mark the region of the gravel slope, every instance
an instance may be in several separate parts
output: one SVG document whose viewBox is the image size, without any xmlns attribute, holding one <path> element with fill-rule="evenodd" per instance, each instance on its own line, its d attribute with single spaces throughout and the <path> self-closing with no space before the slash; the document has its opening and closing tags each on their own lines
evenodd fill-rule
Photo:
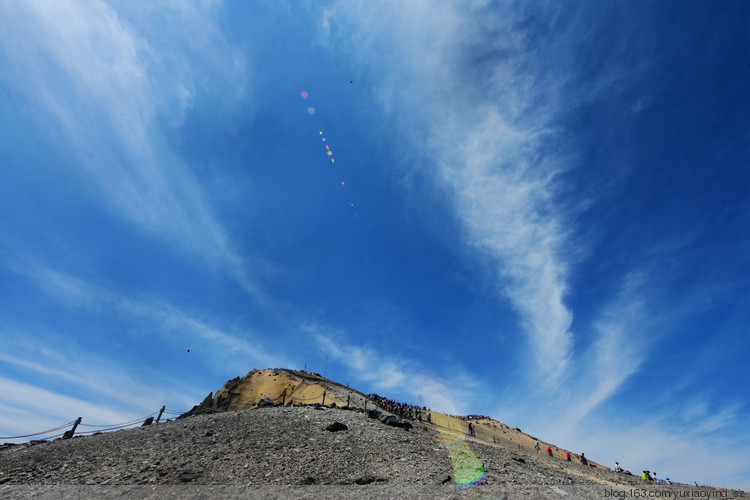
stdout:
<svg viewBox="0 0 750 500">
<path fill-rule="evenodd" d="M 604 470 L 561 461 L 504 444 L 486 444 L 469 441 L 472 450 L 483 462 L 488 473 L 482 484 L 469 488 L 457 488 L 445 475 L 454 475 L 449 452 L 434 427 L 418 424 L 411 430 L 387 426 L 359 411 L 306 407 L 274 407 L 197 416 L 158 425 L 30 446 L 20 445 L 0 449 L 0 498 L 88 498 L 108 496 L 127 498 L 183 498 L 187 497 L 258 498 L 404 498 L 478 498 L 603 498 L 606 492 L 645 488 L 643 481 Z M 325 428 L 336 421 L 345 424 L 349 429 L 331 433 Z M 661 497 L 679 488 L 648 486 Z"/>
</svg>

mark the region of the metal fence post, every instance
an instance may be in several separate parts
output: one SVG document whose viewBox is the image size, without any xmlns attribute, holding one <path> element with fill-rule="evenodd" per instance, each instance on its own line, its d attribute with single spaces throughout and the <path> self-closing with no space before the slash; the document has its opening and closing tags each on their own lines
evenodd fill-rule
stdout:
<svg viewBox="0 0 750 500">
<path fill-rule="evenodd" d="M 65 432 L 63 436 L 63 439 L 68 439 L 72 438 L 78 425 L 82 422 L 82 417 L 78 417 L 78 419 L 74 422 L 73 426 L 70 430 Z"/>
<path fill-rule="evenodd" d="M 161 409 L 158 416 L 156 420 L 156 423 L 159 423 L 159 421 L 162 415 L 166 408 L 165 404 Z"/>
</svg>

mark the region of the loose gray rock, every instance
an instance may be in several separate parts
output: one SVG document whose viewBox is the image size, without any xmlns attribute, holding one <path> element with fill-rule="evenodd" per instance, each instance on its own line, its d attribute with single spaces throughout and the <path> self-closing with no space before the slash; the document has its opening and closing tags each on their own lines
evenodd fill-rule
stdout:
<svg viewBox="0 0 750 500">
<path fill-rule="evenodd" d="M 452 479 L 451 475 L 446 473 L 442 473 L 437 477 L 438 481 L 440 484 L 444 484 L 448 482 Z"/>
</svg>

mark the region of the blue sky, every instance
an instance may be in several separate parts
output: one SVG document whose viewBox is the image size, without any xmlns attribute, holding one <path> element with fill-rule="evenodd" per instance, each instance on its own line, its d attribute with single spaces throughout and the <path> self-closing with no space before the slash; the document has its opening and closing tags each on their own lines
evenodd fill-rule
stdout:
<svg viewBox="0 0 750 500">
<path fill-rule="evenodd" d="M 750 489 L 747 360 L 750 353 L 749 36 L 747 2 L 569 2 L 414 2 L 5 2 L 0 5 L 0 375 L 0 436 L 22 435 L 82 417 L 89 423 L 121 422 L 167 407 L 186 410 L 228 379 L 264 367 L 306 368 L 353 387 L 455 413 L 482 413 L 613 467 L 615 460 L 635 472 L 647 468 L 672 479 Z"/>
</svg>

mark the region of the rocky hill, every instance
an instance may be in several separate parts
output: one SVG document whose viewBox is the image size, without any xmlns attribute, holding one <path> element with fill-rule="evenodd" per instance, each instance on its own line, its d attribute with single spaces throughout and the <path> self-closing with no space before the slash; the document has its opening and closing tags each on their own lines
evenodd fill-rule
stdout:
<svg viewBox="0 0 750 500">
<path fill-rule="evenodd" d="M 656 485 L 600 467 L 594 467 L 538 453 L 527 445 L 533 438 L 488 418 L 476 421 L 476 436 L 466 436 L 466 420 L 432 412 L 430 422 L 413 420 L 410 426 L 387 425 L 362 407 L 368 404 L 367 397 L 315 375 L 283 370 L 260 370 L 229 382 L 211 399 L 212 410 L 165 423 L 72 439 L 0 448 L 0 498 L 79 498 L 120 496 L 130 498 L 359 498 L 363 497 L 388 498 L 595 498 L 629 495 L 635 490 L 663 498 L 688 489 L 678 486 Z M 243 410 L 230 409 L 267 398 L 277 400 L 278 390 L 288 389 L 286 407 L 280 404 Z M 315 394 L 316 387 L 333 395 L 335 407 L 300 402 Z M 360 398 L 355 407 L 353 393 Z M 351 407 L 344 406 L 348 394 Z"/>
<path fill-rule="evenodd" d="M 214 412 L 242 410 L 255 407 L 261 399 L 268 399 L 274 404 L 285 406 L 319 404 L 330 406 L 350 406 L 364 408 L 367 399 L 364 394 L 322 377 L 320 374 L 286 369 L 255 369 L 243 377 L 237 377 L 226 382 L 215 394 L 211 393 L 200 403 L 181 417 Z"/>
<path fill-rule="evenodd" d="M 324 378 L 320 374 L 279 368 L 254 369 L 242 378 L 237 377 L 228 381 L 215 394 L 211 393 L 200 403 L 179 418 L 202 414 L 255 408 L 262 401 L 267 405 L 293 406 L 322 404 L 327 406 L 350 407 L 364 409 L 373 402 L 363 393 Z M 488 417 L 470 420 L 432 412 L 432 419 L 437 428 L 464 434 L 468 434 L 468 425 L 471 421 L 476 428 L 474 441 L 488 443 L 502 443 L 520 449 L 534 450 L 534 446 L 538 441 L 543 452 L 549 446 L 553 452 L 553 457 L 562 460 L 567 450 L 563 449 L 525 433 L 519 428 L 513 428 Z M 570 451 L 572 460 L 580 461 L 580 454 Z M 599 467 L 603 466 L 589 459 L 590 466 Z"/>
</svg>

